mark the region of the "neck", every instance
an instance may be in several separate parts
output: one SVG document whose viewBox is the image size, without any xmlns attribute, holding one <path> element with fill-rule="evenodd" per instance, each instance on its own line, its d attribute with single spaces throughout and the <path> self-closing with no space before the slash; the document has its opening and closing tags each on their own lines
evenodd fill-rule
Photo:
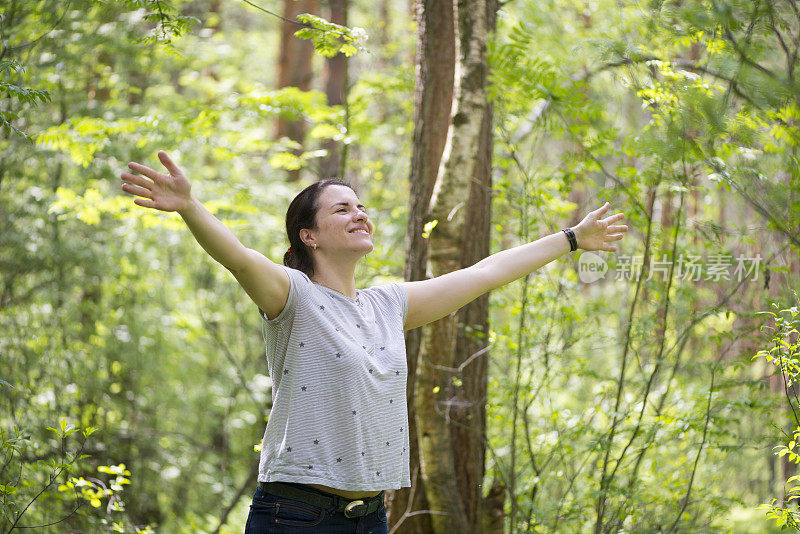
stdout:
<svg viewBox="0 0 800 534">
<path fill-rule="evenodd" d="M 354 275 L 357 259 L 350 261 L 340 258 L 335 261 L 330 260 L 319 254 L 315 259 L 314 275 L 311 278 L 311 280 L 343 294 L 351 298 L 356 298 L 357 294 L 355 288 L 355 279 Z"/>
</svg>

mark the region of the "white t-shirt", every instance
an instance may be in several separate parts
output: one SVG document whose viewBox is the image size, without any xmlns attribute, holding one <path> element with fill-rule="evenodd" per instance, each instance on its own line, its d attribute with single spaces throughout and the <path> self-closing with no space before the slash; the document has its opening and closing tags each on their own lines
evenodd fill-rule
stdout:
<svg viewBox="0 0 800 534">
<path fill-rule="evenodd" d="M 357 300 L 311 281 L 304 272 L 283 266 L 291 280 L 286 306 L 276 318 L 269 320 L 261 309 L 268 367 L 272 382 L 273 404 L 262 443 L 258 480 L 319 484 L 343 490 L 376 491 L 410 486 L 408 415 L 406 404 L 407 367 L 403 327 L 407 310 L 407 295 L 400 284 L 394 283 L 357 291 Z"/>
</svg>

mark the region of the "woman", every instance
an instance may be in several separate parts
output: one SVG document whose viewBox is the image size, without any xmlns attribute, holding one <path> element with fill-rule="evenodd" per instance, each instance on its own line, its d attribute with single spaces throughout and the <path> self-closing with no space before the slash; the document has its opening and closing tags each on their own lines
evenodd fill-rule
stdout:
<svg viewBox="0 0 800 534">
<path fill-rule="evenodd" d="M 246 533 L 311 532 L 387 532 L 383 490 L 410 486 L 408 428 L 405 398 L 406 360 L 403 333 L 444 317 L 483 294 L 519 278 L 578 247 L 588 250 L 617 251 L 609 242 L 621 239 L 628 226 L 613 224 L 624 218 L 622 213 L 599 219 L 609 208 L 608 203 L 587 215 L 574 229 L 566 229 L 527 244 L 493 254 L 474 265 L 428 280 L 390 284 L 361 290 L 355 288 L 354 270 L 359 260 L 372 250 L 373 225 L 352 187 L 338 180 L 324 180 L 307 187 L 290 204 L 285 221 L 290 244 L 281 266 L 245 246 L 192 196 L 188 179 L 163 151 L 157 154 L 168 175 L 131 161 L 129 168 L 139 174 L 121 173 L 123 191 L 136 196 L 136 205 L 180 214 L 203 249 L 230 271 L 258 307 L 263 320 L 269 371 L 273 381 L 273 405 L 263 440 L 257 488 L 247 522 Z"/>
</svg>

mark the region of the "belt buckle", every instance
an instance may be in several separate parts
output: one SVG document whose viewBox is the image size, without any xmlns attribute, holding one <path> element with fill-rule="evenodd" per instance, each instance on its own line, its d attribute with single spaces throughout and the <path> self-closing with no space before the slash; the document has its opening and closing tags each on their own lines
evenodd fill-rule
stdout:
<svg viewBox="0 0 800 534">
<path fill-rule="evenodd" d="M 366 511 L 366 505 L 363 500 L 354 500 L 347 504 L 343 511 L 346 518 L 352 518 L 359 517 L 366 514 L 360 513 L 362 512 L 361 507 L 364 507 L 364 511 Z"/>
</svg>

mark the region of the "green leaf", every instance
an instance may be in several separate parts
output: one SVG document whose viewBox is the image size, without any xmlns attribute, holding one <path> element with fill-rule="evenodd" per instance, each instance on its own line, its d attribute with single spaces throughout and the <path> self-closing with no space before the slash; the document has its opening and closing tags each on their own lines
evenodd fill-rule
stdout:
<svg viewBox="0 0 800 534">
<path fill-rule="evenodd" d="M 296 170 L 301 168 L 303 164 L 302 160 L 295 155 L 287 152 L 272 155 L 268 162 L 274 168 L 290 170 Z"/>
<path fill-rule="evenodd" d="M 434 219 L 434 220 L 429 221 L 424 225 L 423 229 L 422 236 L 424 239 L 428 239 L 430 237 L 431 231 L 435 228 L 438 223 L 438 220 Z"/>
</svg>

